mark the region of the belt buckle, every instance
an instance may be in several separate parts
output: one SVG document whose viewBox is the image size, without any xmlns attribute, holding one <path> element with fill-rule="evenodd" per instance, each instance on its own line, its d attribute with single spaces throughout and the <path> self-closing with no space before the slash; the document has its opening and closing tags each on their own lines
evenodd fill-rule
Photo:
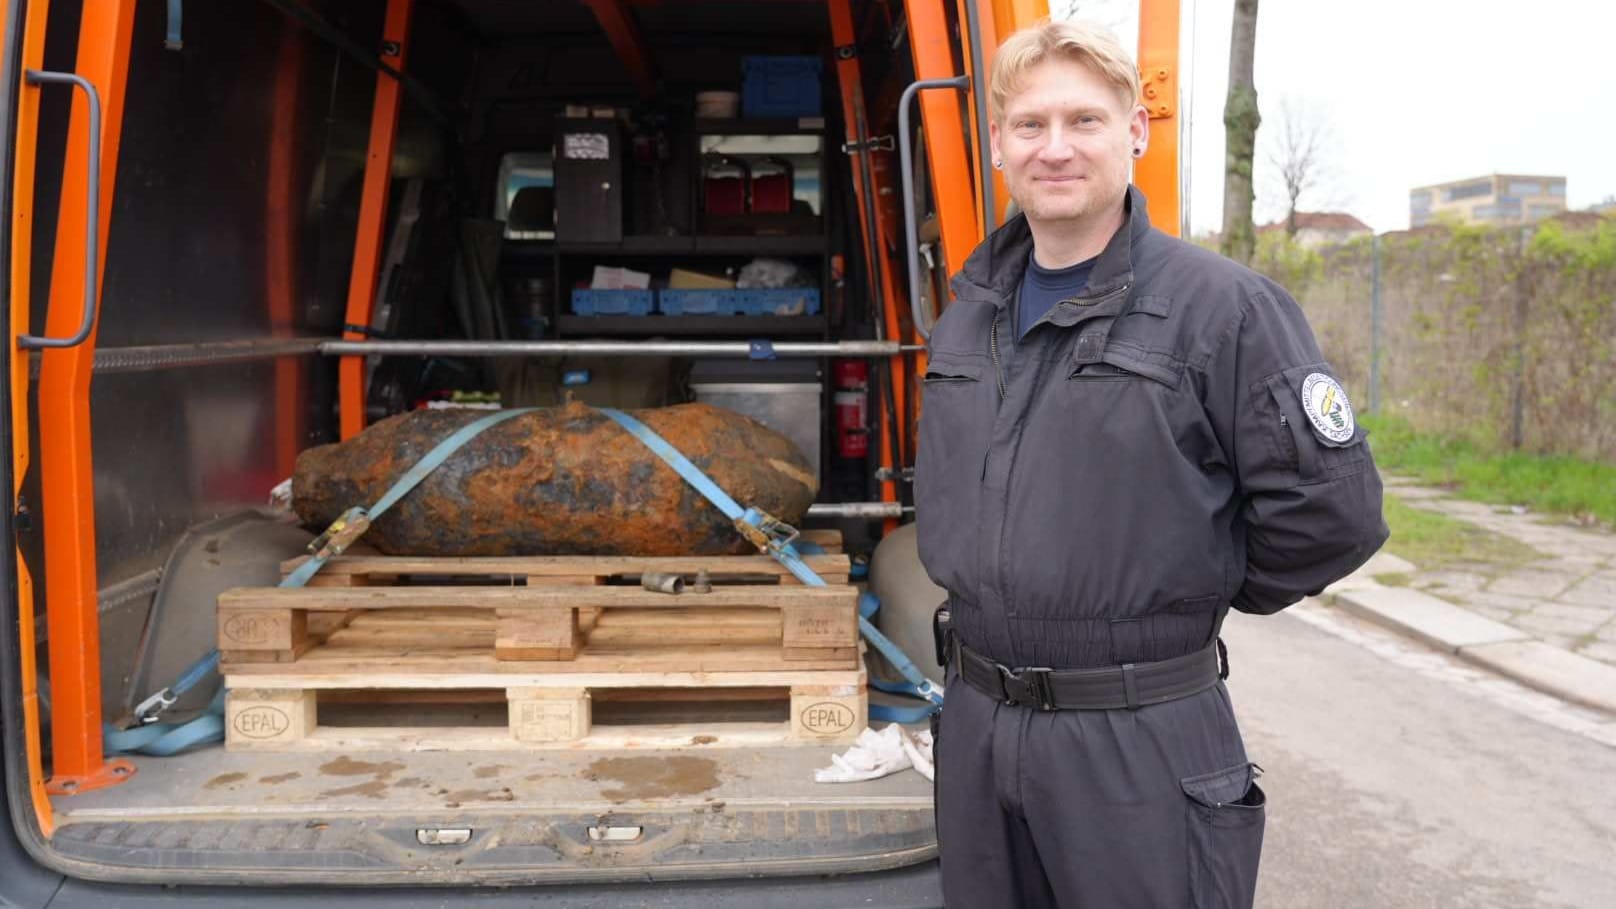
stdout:
<svg viewBox="0 0 1616 909">
<path fill-rule="evenodd" d="M 1042 711 L 1052 711 L 1056 709 L 1049 679 L 1050 669 L 1041 667 L 1027 667 L 1012 669 L 1001 664 L 995 664 L 1000 674 L 1001 686 L 1005 693 L 1004 704 L 1011 706 L 1030 706 Z"/>
</svg>

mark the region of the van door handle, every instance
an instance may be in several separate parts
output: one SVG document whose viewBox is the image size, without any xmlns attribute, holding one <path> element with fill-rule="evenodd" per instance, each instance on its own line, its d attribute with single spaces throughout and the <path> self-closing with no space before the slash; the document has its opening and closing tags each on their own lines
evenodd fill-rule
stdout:
<svg viewBox="0 0 1616 909">
<path fill-rule="evenodd" d="M 901 184 L 904 208 L 904 241 L 908 270 L 910 305 L 914 328 L 922 340 L 929 340 L 930 329 L 926 327 L 922 311 L 917 228 L 914 195 L 914 181 L 910 119 L 911 102 L 922 89 L 951 88 L 962 91 L 969 90 L 971 80 L 967 75 L 958 77 L 921 80 L 913 83 L 904 90 L 899 101 L 899 135 Z"/>
<path fill-rule="evenodd" d="M 69 84 L 84 90 L 89 105 L 89 145 L 87 167 L 87 201 L 84 299 L 82 319 L 78 330 L 70 337 L 56 338 L 23 334 L 17 337 L 18 346 L 23 349 L 69 348 L 84 343 L 91 331 L 96 317 L 98 264 L 99 206 L 101 167 L 101 104 L 98 93 L 90 81 L 74 73 L 26 70 L 25 79 L 28 85 Z"/>
</svg>

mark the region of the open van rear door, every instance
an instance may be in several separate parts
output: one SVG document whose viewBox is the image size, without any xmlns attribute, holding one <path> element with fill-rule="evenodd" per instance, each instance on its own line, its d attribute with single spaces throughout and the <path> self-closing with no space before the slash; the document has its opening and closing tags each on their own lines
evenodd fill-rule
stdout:
<svg viewBox="0 0 1616 909">
<path fill-rule="evenodd" d="M 11 3 L 7 13 L 5 71 L 9 169 L 9 378 L 14 530 L 45 533 L 48 634 L 54 687 L 53 776 L 43 783 L 37 673 L 33 664 L 34 620 L 33 572 L 15 552 L 19 639 L 17 645 L 29 790 L 42 833 L 52 827 L 44 791 L 79 792 L 121 782 L 134 772 L 129 763 L 103 760 L 94 532 L 90 474 L 89 379 L 95 344 L 95 320 L 118 150 L 134 1 L 87 3 L 78 26 L 78 49 L 72 68 L 44 69 L 47 27 L 66 27 L 62 13 L 51 24 L 47 2 Z M 47 104 L 71 103 L 65 148 L 60 160 L 40 161 L 40 113 Z M 38 436 L 40 503 L 21 502 L 22 483 L 30 468 L 31 425 Z M 48 286 L 48 302 L 41 326 L 32 324 L 30 301 Z M 55 209 L 54 238 L 34 230 L 36 214 Z M 53 243 L 54 254 L 35 259 L 36 243 Z M 31 422 L 30 391 L 37 400 L 37 422 Z M 37 382 L 30 389 L 34 357 L 38 357 Z M 40 527 L 35 510 L 51 518 Z M 48 269 L 34 269 L 35 261 L 49 263 Z"/>
</svg>

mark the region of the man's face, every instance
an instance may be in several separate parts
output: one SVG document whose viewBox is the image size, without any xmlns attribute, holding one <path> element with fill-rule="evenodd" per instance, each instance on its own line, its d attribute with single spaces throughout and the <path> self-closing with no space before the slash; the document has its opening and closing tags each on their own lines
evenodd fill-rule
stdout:
<svg viewBox="0 0 1616 909">
<path fill-rule="evenodd" d="M 1145 145 L 1149 120 L 1143 107 L 1125 107 L 1117 90 L 1081 63 L 1058 58 L 1044 61 L 1026 72 L 1022 90 L 1006 99 L 1003 121 L 989 124 L 995 159 L 1004 162 L 1002 168 L 1010 193 L 1031 221 L 1078 220 L 1094 216 L 1119 203 L 1127 186 L 1134 149 Z"/>
</svg>

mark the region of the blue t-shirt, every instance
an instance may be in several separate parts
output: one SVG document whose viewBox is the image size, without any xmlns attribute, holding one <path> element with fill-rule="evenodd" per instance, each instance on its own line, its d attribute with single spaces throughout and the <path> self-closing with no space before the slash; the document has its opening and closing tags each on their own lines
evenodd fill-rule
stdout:
<svg viewBox="0 0 1616 909">
<path fill-rule="evenodd" d="M 1078 296 L 1087 289 L 1089 278 L 1097 257 L 1060 269 L 1044 269 L 1029 255 L 1029 264 L 1019 290 L 1016 317 L 1016 338 L 1021 338 L 1058 302 Z"/>
</svg>

